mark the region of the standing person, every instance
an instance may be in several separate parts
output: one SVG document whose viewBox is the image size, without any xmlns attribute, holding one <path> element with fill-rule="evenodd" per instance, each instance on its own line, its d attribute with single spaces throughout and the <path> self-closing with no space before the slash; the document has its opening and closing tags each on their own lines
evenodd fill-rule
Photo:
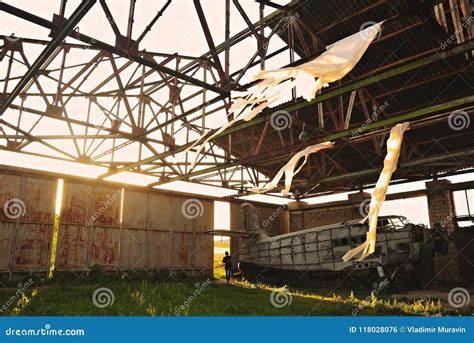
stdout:
<svg viewBox="0 0 474 343">
<path fill-rule="evenodd" d="M 229 283 L 231 275 L 232 269 L 232 259 L 228 252 L 226 250 L 225 255 L 222 261 L 223 262 L 225 266 L 226 277 L 227 283 Z"/>
</svg>

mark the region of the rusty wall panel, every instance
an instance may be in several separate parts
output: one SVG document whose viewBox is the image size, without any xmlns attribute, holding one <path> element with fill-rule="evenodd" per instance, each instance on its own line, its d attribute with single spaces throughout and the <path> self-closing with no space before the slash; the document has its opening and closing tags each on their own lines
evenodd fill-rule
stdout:
<svg viewBox="0 0 474 343">
<path fill-rule="evenodd" d="M 123 222 L 121 226 L 120 219 L 121 189 L 95 186 L 85 183 L 66 181 L 64 187 L 63 200 L 58 239 L 56 266 L 57 270 L 86 270 L 96 263 L 106 270 L 125 269 L 168 269 L 179 270 L 200 269 L 213 270 L 213 237 L 203 232 L 213 228 L 214 214 L 213 201 L 190 197 L 133 191 L 126 191 L 124 199 Z M 54 219 L 54 209 L 57 185 L 56 180 L 10 175 L 3 175 L 0 193 L 2 204 L 8 199 L 17 198 L 24 201 L 26 209 L 24 216 L 9 223 L 1 222 L 6 216 L 0 217 L 0 270 L 8 271 L 13 260 L 13 271 L 48 270 Z M 186 204 L 194 209 L 189 211 Z M 26 197 L 22 199 L 22 189 Z"/>
<path fill-rule="evenodd" d="M 197 216 L 194 223 L 194 232 L 204 232 L 213 229 L 214 223 L 214 205 L 213 201 L 205 200 L 200 200 L 202 207 L 202 211 L 201 215 Z"/>
<path fill-rule="evenodd" d="M 123 216 L 123 226 L 129 228 L 145 228 L 147 224 L 148 193 L 142 192 L 138 192 L 126 190 L 124 193 Z"/>
<path fill-rule="evenodd" d="M 120 263 L 119 268 L 123 270 L 138 269 L 145 269 L 147 260 L 146 251 L 146 230 L 132 229 L 122 229 L 121 235 L 120 256 Z"/>
<path fill-rule="evenodd" d="M 95 218 L 94 225 L 101 226 L 111 227 L 116 226 L 117 228 L 120 224 L 120 217 L 121 195 L 121 189 L 108 188 L 104 187 L 94 187 L 94 197 L 92 215 Z"/>
<path fill-rule="evenodd" d="M 25 216 L 19 217 L 21 221 L 30 221 L 54 224 L 54 214 L 57 186 L 57 181 L 48 180 L 39 178 L 25 177 L 22 189 L 22 199 L 26 206 Z"/>
<path fill-rule="evenodd" d="M 92 211 L 94 202 L 94 190 L 93 186 L 83 183 L 78 183 L 68 181 L 64 182 L 63 197 L 58 237 L 58 243 L 56 263 L 57 270 L 86 270 L 89 266 L 89 254 L 91 250 L 90 233 L 92 225 L 94 225 L 96 218 Z"/>
<path fill-rule="evenodd" d="M 89 227 L 77 225 L 61 225 L 59 230 L 56 266 L 57 270 L 87 270 L 87 258 L 88 247 Z"/>
<path fill-rule="evenodd" d="M 96 216 L 93 215 L 94 193 L 94 187 L 88 184 L 65 181 L 63 191 L 63 199 L 58 236 L 58 242 L 56 264 L 56 268 L 63 271 L 70 270 L 78 271 L 82 270 L 86 270 L 90 267 L 89 256 L 92 249 L 91 245 L 92 241 L 90 236 L 92 228 L 96 220 Z"/>
<path fill-rule="evenodd" d="M 38 223 L 31 224 L 25 223 L 20 223 L 18 230 L 14 257 L 13 266 L 13 271 L 47 271 L 49 261 L 52 236 L 53 225 Z"/>
<path fill-rule="evenodd" d="M 91 230 L 91 240 L 92 244 L 91 249 L 91 261 L 90 265 L 92 266 L 96 264 L 102 267 L 103 269 L 108 270 L 117 268 L 118 263 L 119 243 L 119 235 L 120 231 L 118 228 L 98 227 L 93 227 Z"/>
<path fill-rule="evenodd" d="M 278 225 L 277 223 L 279 230 L 279 234 L 291 233 L 290 232 L 290 213 L 288 210 L 284 210 L 278 217 L 277 219 Z"/>
<path fill-rule="evenodd" d="M 150 269 L 167 269 L 171 268 L 171 257 L 172 245 L 171 241 L 172 217 L 172 197 L 168 195 L 149 193 L 148 220 L 148 225 L 149 227 L 147 245 L 148 255 L 148 263 L 147 267 Z"/>
<path fill-rule="evenodd" d="M 21 199 L 25 205 L 24 215 L 18 218 L 19 223 L 17 227 L 16 237 L 13 256 L 13 262 L 12 271 L 46 271 L 49 264 L 53 225 L 54 223 L 54 212 L 57 183 L 56 181 L 39 178 L 29 177 L 24 177 L 21 189 Z"/>
<path fill-rule="evenodd" d="M 243 212 L 241 210 L 240 204 L 235 203 L 231 203 L 230 206 L 230 229 L 233 230 L 246 230 L 244 222 Z"/>
<path fill-rule="evenodd" d="M 269 206 L 254 204 L 260 221 L 261 228 L 271 235 L 277 235 L 283 233 L 288 232 L 289 219 L 287 211 L 285 210 L 283 206 L 278 207 L 276 206 Z M 230 208 L 230 228 L 233 230 L 246 230 L 244 219 L 244 215 L 240 208 L 240 204 L 231 203 Z"/>
<path fill-rule="evenodd" d="M 150 196 L 148 210 L 149 222 L 148 226 L 152 229 L 170 230 L 172 226 L 171 218 L 172 208 L 172 197 L 167 195 L 163 195 L 154 193 L 151 193 Z"/>
<path fill-rule="evenodd" d="M 302 210 L 304 218 L 303 222 L 304 226 L 303 229 L 307 229 L 322 226 L 355 219 L 360 219 L 361 217 L 358 208 L 351 205 L 335 206 L 328 206 L 324 208 L 308 209 Z"/>
<path fill-rule="evenodd" d="M 11 256 L 13 253 L 13 247 L 14 233 L 16 229 L 16 221 L 26 210 L 25 206 L 18 203 L 15 199 L 19 199 L 22 179 L 20 176 L 4 174 L 0 176 L 0 271 L 6 271 L 10 269 Z"/>
<path fill-rule="evenodd" d="M 177 269 L 193 269 L 193 233 L 172 232 L 172 268 L 176 270 Z"/>
<path fill-rule="evenodd" d="M 0 222 L 0 271 L 5 271 L 10 269 L 10 262 L 12 250 L 13 236 L 16 224 L 15 222 Z"/>
<path fill-rule="evenodd" d="M 153 269 L 167 269 L 171 267 L 171 232 L 158 231 L 154 230 L 150 230 L 147 243 L 149 255 L 148 260 L 148 268 Z"/>
<path fill-rule="evenodd" d="M 290 211 L 290 228 L 291 232 L 302 230 L 304 229 L 304 220 L 303 211 L 297 210 L 299 211 Z"/>
<path fill-rule="evenodd" d="M 8 221 L 15 220 L 19 216 L 24 212 L 15 212 L 18 208 L 10 207 L 16 202 L 12 199 L 20 199 L 21 180 L 22 181 L 20 176 L 4 174 L 0 178 L 0 204 L 1 208 L 0 213 L 0 220 L 4 220 Z M 1 235 L 0 239 L 3 239 Z"/>
<path fill-rule="evenodd" d="M 194 219 L 204 212 L 204 207 L 200 199 L 188 197 L 190 198 L 174 196 L 172 198 L 172 226 L 175 231 L 181 231 L 192 232 L 194 225 Z"/>
<path fill-rule="evenodd" d="M 270 235 L 276 235 L 280 234 L 280 229 L 281 217 L 284 212 L 284 207 L 274 207 L 256 206 L 259 216 L 262 229 L 263 229 Z"/>
<path fill-rule="evenodd" d="M 206 269 L 213 270 L 214 246 L 213 236 L 203 233 L 195 235 L 195 240 L 194 263 L 194 267 L 198 269 Z"/>
<path fill-rule="evenodd" d="M 83 183 L 76 183 L 67 181 L 64 186 L 63 203 L 60 222 L 57 261 L 57 267 L 61 270 L 83 270 L 97 264 L 106 269 L 113 269 L 117 268 L 119 249 L 119 236 L 121 193 L 121 189 L 105 187 L 96 187 Z"/>
<path fill-rule="evenodd" d="M 194 239 L 194 268 L 199 269 L 206 269 L 213 270 L 214 246 L 214 237 L 203 232 L 213 229 L 214 223 L 214 201 L 201 200 L 203 207 L 202 215 L 195 218 L 194 229 L 195 234 Z"/>
<path fill-rule="evenodd" d="M 68 181 L 64 182 L 63 196 L 63 201 L 61 213 L 61 223 L 72 223 L 80 225 L 87 225 L 88 222 L 93 222 L 94 218 L 92 217 L 92 205 L 94 197 L 93 194 L 93 187 L 86 184 L 72 183 Z"/>
<path fill-rule="evenodd" d="M 243 213 L 241 210 L 240 204 L 234 203 L 230 203 L 230 230 L 240 230 L 244 231 L 246 230 L 245 226 Z M 242 244 L 240 238 L 235 236 L 230 238 L 230 254 L 232 257 L 232 265 L 236 268 L 238 264 L 239 258 L 239 252 Z"/>
</svg>

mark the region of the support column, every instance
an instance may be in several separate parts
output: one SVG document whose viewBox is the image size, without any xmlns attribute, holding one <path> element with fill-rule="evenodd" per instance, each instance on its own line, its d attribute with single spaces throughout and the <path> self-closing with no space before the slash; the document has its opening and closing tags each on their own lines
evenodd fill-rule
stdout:
<svg viewBox="0 0 474 343">
<path fill-rule="evenodd" d="M 455 217 L 456 217 L 454 201 L 452 193 L 450 189 L 451 182 L 448 180 L 435 180 L 426 183 L 426 190 L 428 205 L 430 224 L 431 229 L 438 227 L 444 228 L 448 233 L 450 237 L 453 237 L 456 229 Z M 448 250 L 446 255 L 439 255 L 435 257 L 435 272 L 439 280 L 452 282 L 460 279 L 460 272 L 459 259 L 457 258 L 458 252 L 452 239 L 448 239 Z"/>
</svg>

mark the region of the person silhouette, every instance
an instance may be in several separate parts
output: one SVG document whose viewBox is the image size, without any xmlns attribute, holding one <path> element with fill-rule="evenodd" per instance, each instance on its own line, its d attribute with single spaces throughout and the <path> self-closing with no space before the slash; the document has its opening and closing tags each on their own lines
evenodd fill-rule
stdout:
<svg viewBox="0 0 474 343">
<path fill-rule="evenodd" d="M 223 259 L 222 262 L 223 263 L 225 267 L 226 277 L 227 283 L 229 283 L 231 275 L 232 269 L 232 259 L 228 252 L 226 251 Z"/>
</svg>

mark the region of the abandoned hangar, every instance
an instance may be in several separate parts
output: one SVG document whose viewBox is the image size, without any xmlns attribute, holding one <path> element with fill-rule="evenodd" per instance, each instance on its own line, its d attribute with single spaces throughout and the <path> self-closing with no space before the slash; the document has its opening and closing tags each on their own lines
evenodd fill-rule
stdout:
<svg viewBox="0 0 474 343">
<path fill-rule="evenodd" d="M 180 28 L 172 27 L 177 14 L 172 0 L 154 3 L 151 10 L 139 1 L 129 1 L 125 12 L 110 1 L 83 0 L 76 6 L 61 0 L 53 13 L 0 2 L 1 17 L 14 22 L 1 37 L 0 146 L 1 150 L 0 217 L 0 272 L 7 278 L 23 273 L 47 274 L 51 271 L 89 272 L 95 264 L 108 271 L 153 271 L 212 275 L 213 265 L 213 236 L 208 233 L 216 228 L 214 201 L 229 202 L 230 231 L 246 230 L 241 203 L 253 202 L 268 234 L 277 235 L 365 217 L 364 211 L 384 165 L 386 145 L 392 126 L 409 122 L 401 147 L 397 167 L 391 178 L 386 202 L 425 197 L 430 228 L 441 226 L 448 232 L 447 253 L 435 258 L 436 278 L 447 281 L 472 276 L 473 236 L 473 129 L 473 4 L 468 0 L 432 1 L 347 0 L 335 1 L 221 1 L 218 10 L 205 1 L 195 0 L 186 5 L 194 19 Z M 380 23 L 381 27 L 357 63 L 340 78 L 317 90 L 311 99 L 305 99 L 292 87 L 284 101 L 242 120 L 231 109 L 235 92 L 248 92 L 261 81 L 252 77 L 257 71 L 287 68 L 298 71 L 330 50 L 331 45 Z M 333 148 L 310 154 L 293 178 L 289 194 L 282 197 L 283 180 L 265 195 L 255 193 L 253 187 L 265 187 L 295 154 L 307 147 L 328 141 L 334 142 Z M 231 253 L 238 263 L 239 237 L 231 237 Z M 459 213 L 453 194 L 461 195 L 468 213 Z M 349 194 L 344 200 L 312 201 L 337 194 Z M 218 15 L 225 29 L 217 34 L 213 21 Z M 184 42 L 173 51 L 169 48 L 178 37 Z M 161 40 L 171 40 L 162 52 L 159 48 Z M 93 22 L 101 27 L 95 31 L 90 28 Z M 210 141 L 200 146 L 206 136 Z"/>
</svg>

